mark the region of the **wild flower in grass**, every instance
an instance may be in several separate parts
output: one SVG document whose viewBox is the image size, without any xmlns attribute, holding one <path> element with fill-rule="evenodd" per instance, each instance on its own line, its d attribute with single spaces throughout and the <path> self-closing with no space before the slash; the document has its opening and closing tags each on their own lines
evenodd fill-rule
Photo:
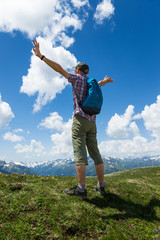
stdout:
<svg viewBox="0 0 160 240">
<path fill-rule="evenodd" d="M 155 198 L 154 194 L 153 196 L 152 194 L 152 198 Z"/>
<path fill-rule="evenodd" d="M 105 185 L 109 183 L 105 182 L 104 182 Z"/>
<path fill-rule="evenodd" d="M 156 229 L 155 232 L 158 233 L 159 231 L 159 229 Z"/>
</svg>

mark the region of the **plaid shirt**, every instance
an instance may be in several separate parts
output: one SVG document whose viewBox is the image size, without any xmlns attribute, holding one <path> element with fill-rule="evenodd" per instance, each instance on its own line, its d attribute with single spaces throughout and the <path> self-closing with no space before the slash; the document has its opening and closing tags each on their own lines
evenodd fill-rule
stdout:
<svg viewBox="0 0 160 240">
<path fill-rule="evenodd" d="M 88 90 L 87 88 L 87 84 L 86 77 L 88 80 L 88 76 L 86 74 L 82 75 L 69 73 L 69 77 L 68 82 L 72 84 L 73 85 L 75 89 L 77 94 L 82 102 L 84 100 Z M 73 89 L 72 88 L 73 94 L 74 111 L 74 115 L 79 115 L 85 118 L 90 121 L 94 121 L 96 120 L 96 116 L 94 115 L 91 116 L 87 114 L 79 107 L 78 103 L 77 98 Z"/>
</svg>

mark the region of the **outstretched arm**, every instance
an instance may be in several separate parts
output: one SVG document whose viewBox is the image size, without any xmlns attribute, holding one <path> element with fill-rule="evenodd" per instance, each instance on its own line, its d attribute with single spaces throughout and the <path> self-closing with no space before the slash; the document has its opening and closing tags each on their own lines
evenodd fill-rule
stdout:
<svg viewBox="0 0 160 240">
<path fill-rule="evenodd" d="M 102 80 L 98 82 L 100 85 L 101 86 L 103 86 L 108 83 L 113 82 L 115 81 L 110 77 L 105 76 L 104 80 Z"/>
<path fill-rule="evenodd" d="M 67 78 L 68 80 L 69 76 L 68 72 L 61 67 L 62 66 L 57 63 L 47 58 L 43 55 L 41 53 L 39 48 L 39 44 L 38 42 L 33 40 L 33 44 L 35 48 L 33 50 L 35 54 L 35 55 L 41 59 L 43 59 L 44 62 L 54 70 L 57 72 L 58 72 L 66 78 Z"/>
</svg>

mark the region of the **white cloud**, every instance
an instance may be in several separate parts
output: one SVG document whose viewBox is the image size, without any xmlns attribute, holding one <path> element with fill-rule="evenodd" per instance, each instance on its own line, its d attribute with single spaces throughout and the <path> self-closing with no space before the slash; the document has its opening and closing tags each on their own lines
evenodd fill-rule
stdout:
<svg viewBox="0 0 160 240">
<path fill-rule="evenodd" d="M 6 126 L 14 117 L 14 115 L 11 109 L 11 108 L 8 103 L 2 101 L 1 94 L 0 95 L 0 128 Z"/>
<path fill-rule="evenodd" d="M 139 155 L 143 156 L 146 155 L 160 155 L 160 120 L 159 122 L 160 116 L 160 94 L 157 98 L 157 101 L 149 106 L 145 106 L 143 112 L 134 115 L 134 107 L 130 105 L 126 110 L 125 114 L 120 116 L 117 114 L 114 115 L 109 122 L 106 132 L 110 137 L 120 138 L 116 140 L 112 140 L 102 141 L 99 146 L 102 155 L 106 155 L 116 157 L 124 156 L 123 157 L 129 156 L 133 156 L 135 157 Z M 133 120 L 137 120 L 143 118 L 144 122 L 144 125 L 154 139 L 150 140 L 140 135 L 139 130 L 136 124 Z M 124 137 L 127 139 L 122 139 Z"/>
<path fill-rule="evenodd" d="M 33 139 L 33 141 L 32 139 L 30 145 L 25 144 L 27 145 L 18 144 L 13 148 L 15 148 L 17 153 L 25 153 L 27 158 L 32 157 L 34 156 L 39 157 L 46 154 L 45 150 L 44 152 L 44 147 L 40 141 L 37 141 Z"/>
<path fill-rule="evenodd" d="M 65 129 L 65 125 L 63 121 L 63 118 L 60 116 L 59 116 L 57 112 L 52 112 L 54 113 L 50 113 L 50 116 L 45 118 L 39 125 L 39 127 L 43 127 L 49 129 L 53 129 L 59 131 L 63 131 Z"/>
<path fill-rule="evenodd" d="M 57 93 L 61 93 L 61 92 L 65 87 L 68 83 L 67 79 L 63 78 L 56 72 L 34 55 L 32 55 L 31 60 L 30 68 L 28 72 L 27 76 L 23 76 L 23 84 L 21 87 L 20 91 L 21 93 L 25 93 L 29 96 L 31 96 L 37 93 L 38 93 L 38 96 L 34 105 L 34 112 L 36 112 L 40 110 L 42 106 L 46 105 L 47 103 L 51 101 L 55 98 Z M 77 61 L 73 54 L 66 50 L 62 47 L 57 47 L 53 48 L 50 40 L 46 40 L 40 37 L 38 39 L 40 46 L 41 52 L 49 58 L 54 60 L 60 64 L 64 69 L 68 69 L 71 68 L 76 65 Z"/>
<path fill-rule="evenodd" d="M 52 155 L 55 159 L 58 158 L 69 158 L 73 157 L 72 143 L 71 134 L 72 119 L 69 119 L 68 122 L 64 122 L 62 117 L 57 114 L 59 113 L 56 112 L 54 112 L 50 114 L 50 116 L 45 118 L 38 126 L 57 131 L 59 132 L 57 134 L 57 132 L 51 135 L 51 139 L 53 143 L 53 146 L 51 152 L 50 150 L 50 155 Z"/>
<path fill-rule="evenodd" d="M 111 0 L 104 0 L 99 4 L 97 6 L 96 11 L 94 15 L 94 17 L 96 21 L 97 24 L 102 24 L 105 19 L 109 19 L 114 13 L 115 8 L 112 3 Z"/>
<path fill-rule="evenodd" d="M 79 18 L 75 13 L 71 13 L 71 9 L 68 9 L 63 15 L 63 11 L 62 11 L 60 16 L 47 26 L 41 35 L 42 35 L 46 36 L 44 37 L 51 40 L 54 44 L 57 42 L 65 47 L 69 47 L 74 41 L 74 39 L 68 36 L 67 36 L 65 32 L 70 28 L 71 28 L 72 26 L 74 31 L 83 29 L 82 28 L 82 26 L 85 20 L 79 20 Z"/>
<path fill-rule="evenodd" d="M 125 115 L 120 115 L 116 114 L 112 117 L 108 124 L 107 129 L 106 127 L 106 132 L 110 137 L 119 138 L 127 138 L 140 135 L 139 134 L 139 130 L 138 127 L 135 122 L 131 122 L 133 119 L 134 110 L 134 106 L 130 105 L 129 105 L 124 114 Z"/>
<path fill-rule="evenodd" d="M 19 128 L 20 129 L 16 129 L 12 131 L 16 133 L 23 132 L 23 130 Z"/>
<path fill-rule="evenodd" d="M 4 0 L 6 1 L 1 1 L 0 16 L 0 27 L 1 31 L 11 32 L 14 30 L 19 30 L 23 32 L 26 32 L 31 38 L 35 36 L 35 35 L 44 31 L 45 27 L 48 23 L 52 21 L 55 12 L 56 4 L 59 1 L 54 0 L 50 1 L 51 0 L 33 0 L 35 1 L 29 0 L 13 0 L 15 1 L 9 0 Z"/>
<path fill-rule="evenodd" d="M 72 4 L 76 7 L 79 8 L 83 6 L 88 5 L 89 7 L 89 0 L 71 0 Z"/>
<path fill-rule="evenodd" d="M 73 27 L 74 30 L 81 29 L 82 25 L 82 21 L 80 21 L 78 17 L 72 10 L 67 1 L 55 0 L 22 0 L 24 1 L 18 0 L 7 0 L 1 1 L 0 16 L 0 30 L 6 32 L 11 32 L 17 30 L 26 33 L 31 39 L 37 35 L 41 35 L 49 37 L 50 36 L 52 40 L 59 35 L 65 30 L 69 27 Z M 78 1 L 79 3 L 82 1 Z M 81 4 L 82 6 L 85 4 Z"/>
<path fill-rule="evenodd" d="M 12 133 L 12 132 L 8 132 L 3 135 L 3 139 L 6 140 L 13 142 L 19 142 L 23 140 L 24 139 L 22 136 L 18 136 L 18 135 Z"/>
<path fill-rule="evenodd" d="M 69 127 L 70 128 L 66 128 L 62 133 L 56 133 L 51 135 L 51 139 L 53 143 L 53 146 L 51 151 L 50 154 L 51 155 L 55 158 L 72 158 L 73 156 L 73 152 L 71 136 L 71 124 L 70 122 L 68 123 Z"/>
<path fill-rule="evenodd" d="M 152 135 L 152 136 L 156 137 L 160 142 L 160 94 L 157 98 L 157 99 L 156 103 L 154 103 L 149 106 L 145 106 L 144 110 L 142 111 L 141 116 L 143 118 L 144 122 L 144 124 L 147 130 L 151 131 Z"/>
<path fill-rule="evenodd" d="M 132 139 L 120 140 L 114 140 L 102 141 L 99 145 L 99 147 L 101 154 L 105 156 L 120 157 L 134 156 L 134 157 L 138 156 L 151 155 L 156 155 L 160 154 L 160 142 L 154 140 L 150 142 L 145 138 L 140 136 L 137 136 Z"/>
<path fill-rule="evenodd" d="M 74 43 L 74 38 L 72 38 L 68 36 L 64 33 L 63 33 L 56 38 L 59 43 L 60 41 L 61 45 L 62 46 L 63 46 L 67 48 L 72 44 Z"/>
</svg>

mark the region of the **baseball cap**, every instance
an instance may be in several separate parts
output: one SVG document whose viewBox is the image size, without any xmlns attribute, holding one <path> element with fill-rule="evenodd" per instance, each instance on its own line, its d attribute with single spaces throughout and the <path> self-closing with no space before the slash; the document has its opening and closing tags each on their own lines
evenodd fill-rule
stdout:
<svg viewBox="0 0 160 240">
<path fill-rule="evenodd" d="M 88 64 L 84 63 L 79 63 L 73 68 L 76 68 L 83 72 L 87 74 L 89 73 L 89 68 Z"/>
</svg>

